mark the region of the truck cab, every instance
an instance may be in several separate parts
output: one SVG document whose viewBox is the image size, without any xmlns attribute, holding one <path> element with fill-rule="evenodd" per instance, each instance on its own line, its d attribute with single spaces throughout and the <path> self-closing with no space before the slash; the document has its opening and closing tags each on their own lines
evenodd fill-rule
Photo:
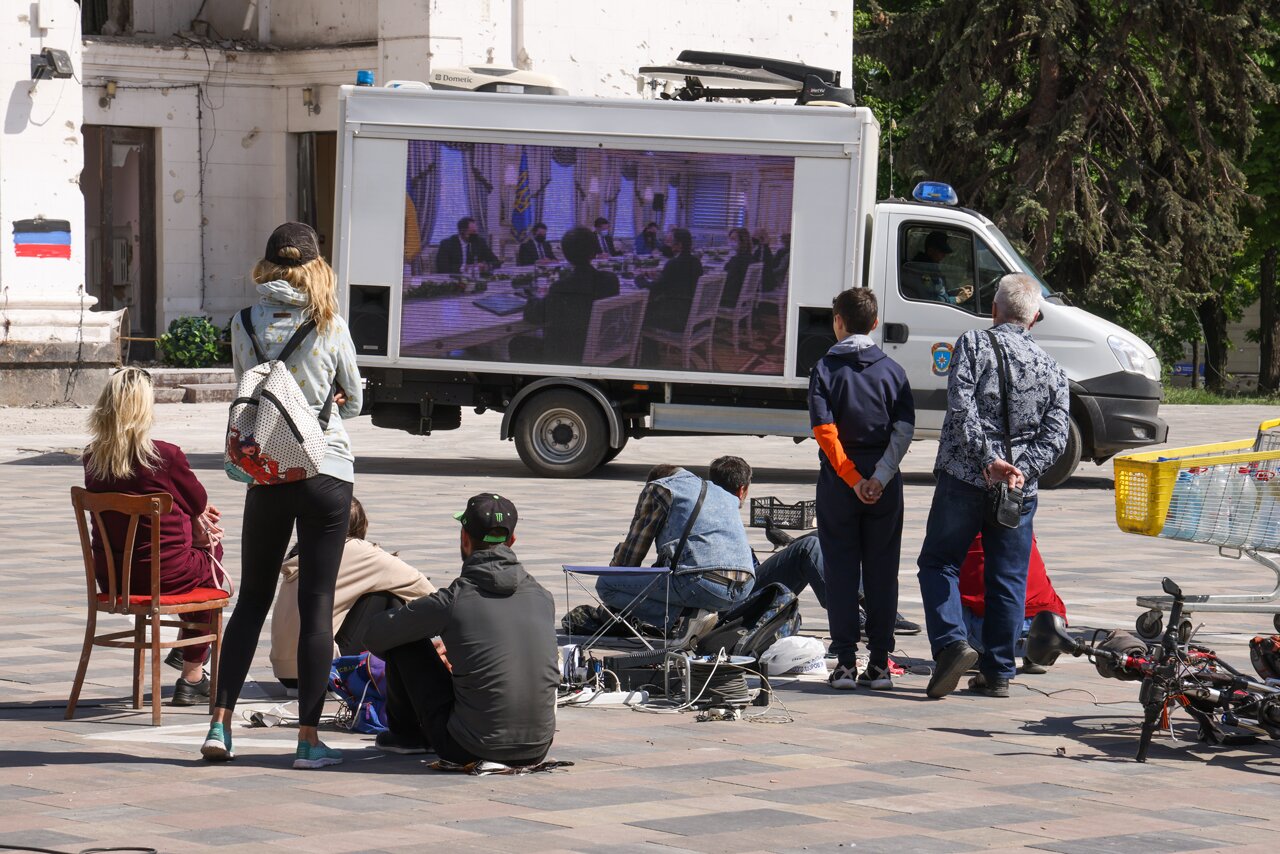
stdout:
<svg viewBox="0 0 1280 854">
<path fill-rule="evenodd" d="M 993 297 L 1000 277 L 1011 272 L 1039 275 L 992 222 L 978 212 L 961 207 L 917 201 L 893 200 L 876 204 L 867 284 L 876 290 L 882 313 L 880 333 L 884 350 L 907 370 L 917 405 L 917 438 L 936 438 L 946 411 L 946 385 L 954 343 L 961 332 L 990 325 Z M 1069 378 L 1071 397 L 1071 424 L 1067 450 L 1043 480 L 1049 487 L 1065 480 L 1083 458 L 1100 463 L 1117 453 L 1164 440 L 1168 429 L 1157 413 L 1162 396 L 1160 365 L 1154 351 L 1141 339 L 1121 327 L 1069 305 L 1041 281 L 1045 304 L 1032 333 L 1039 344 L 1060 363 Z"/>
</svg>

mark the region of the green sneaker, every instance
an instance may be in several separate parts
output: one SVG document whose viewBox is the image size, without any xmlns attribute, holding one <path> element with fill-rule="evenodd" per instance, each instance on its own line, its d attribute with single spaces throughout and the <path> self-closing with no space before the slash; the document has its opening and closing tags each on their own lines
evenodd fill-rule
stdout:
<svg viewBox="0 0 1280 854">
<path fill-rule="evenodd" d="M 315 769 L 340 764 L 344 761 L 340 751 L 330 748 L 322 743 L 313 746 L 308 742 L 299 740 L 293 764 L 294 769 Z"/>
<path fill-rule="evenodd" d="M 232 747 L 232 737 L 230 731 L 220 723 L 212 723 L 200 750 L 201 754 L 206 761 L 215 762 L 228 761 L 234 759 L 234 753 Z"/>
</svg>

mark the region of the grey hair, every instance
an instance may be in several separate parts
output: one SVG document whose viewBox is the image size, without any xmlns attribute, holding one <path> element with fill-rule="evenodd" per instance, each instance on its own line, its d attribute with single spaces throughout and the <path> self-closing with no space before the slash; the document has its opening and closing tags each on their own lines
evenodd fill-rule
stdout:
<svg viewBox="0 0 1280 854">
<path fill-rule="evenodd" d="M 1032 323 L 1040 310 L 1041 300 L 1041 286 L 1035 278 L 1023 273 L 1006 274 L 1000 279 L 995 298 L 995 304 L 998 314 L 1003 321 L 1013 322 L 1026 326 Z"/>
</svg>

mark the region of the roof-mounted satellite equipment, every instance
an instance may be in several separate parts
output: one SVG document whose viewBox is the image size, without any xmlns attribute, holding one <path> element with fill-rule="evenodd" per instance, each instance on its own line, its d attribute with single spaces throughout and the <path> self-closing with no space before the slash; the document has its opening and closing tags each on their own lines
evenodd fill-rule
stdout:
<svg viewBox="0 0 1280 854">
<path fill-rule="evenodd" d="M 853 90 L 839 87 L 840 75 L 838 71 L 806 65 L 796 62 L 728 53 L 686 50 L 679 54 L 676 62 L 668 65 L 640 67 L 639 74 L 658 80 L 666 80 L 682 84 L 673 92 L 660 94 L 663 99 L 689 101 L 729 98 L 753 101 L 794 97 L 797 105 L 818 106 L 855 106 Z"/>
</svg>

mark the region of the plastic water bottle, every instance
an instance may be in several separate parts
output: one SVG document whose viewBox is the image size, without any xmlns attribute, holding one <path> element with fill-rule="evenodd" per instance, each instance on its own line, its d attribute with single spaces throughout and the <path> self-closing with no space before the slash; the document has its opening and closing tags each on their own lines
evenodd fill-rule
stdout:
<svg viewBox="0 0 1280 854">
<path fill-rule="evenodd" d="M 1261 470 L 1255 473 L 1255 480 L 1258 496 L 1258 508 L 1250 534 L 1251 544 L 1259 548 L 1280 548 L 1280 479 L 1275 471 Z"/>
<path fill-rule="evenodd" d="M 1161 537 L 1191 540 L 1196 534 L 1202 512 L 1203 498 L 1206 482 L 1204 475 L 1208 469 L 1204 467 L 1193 467 L 1179 472 L 1174 488 L 1164 526 L 1160 533 Z"/>
<path fill-rule="evenodd" d="M 1247 466 L 1239 468 L 1229 481 L 1227 493 L 1228 519 L 1222 541 L 1223 545 L 1239 547 L 1248 541 L 1258 509 L 1258 494 L 1254 476 L 1255 470 Z"/>
<path fill-rule="evenodd" d="M 1227 492 L 1229 480 L 1229 468 L 1225 466 L 1214 466 L 1202 477 L 1206 480 L 1202 501 L 1202 513 L 1193 538 L 1196 542 L 1217 543 L 1227 533 L 1230 523 Z"/>
</svg>

